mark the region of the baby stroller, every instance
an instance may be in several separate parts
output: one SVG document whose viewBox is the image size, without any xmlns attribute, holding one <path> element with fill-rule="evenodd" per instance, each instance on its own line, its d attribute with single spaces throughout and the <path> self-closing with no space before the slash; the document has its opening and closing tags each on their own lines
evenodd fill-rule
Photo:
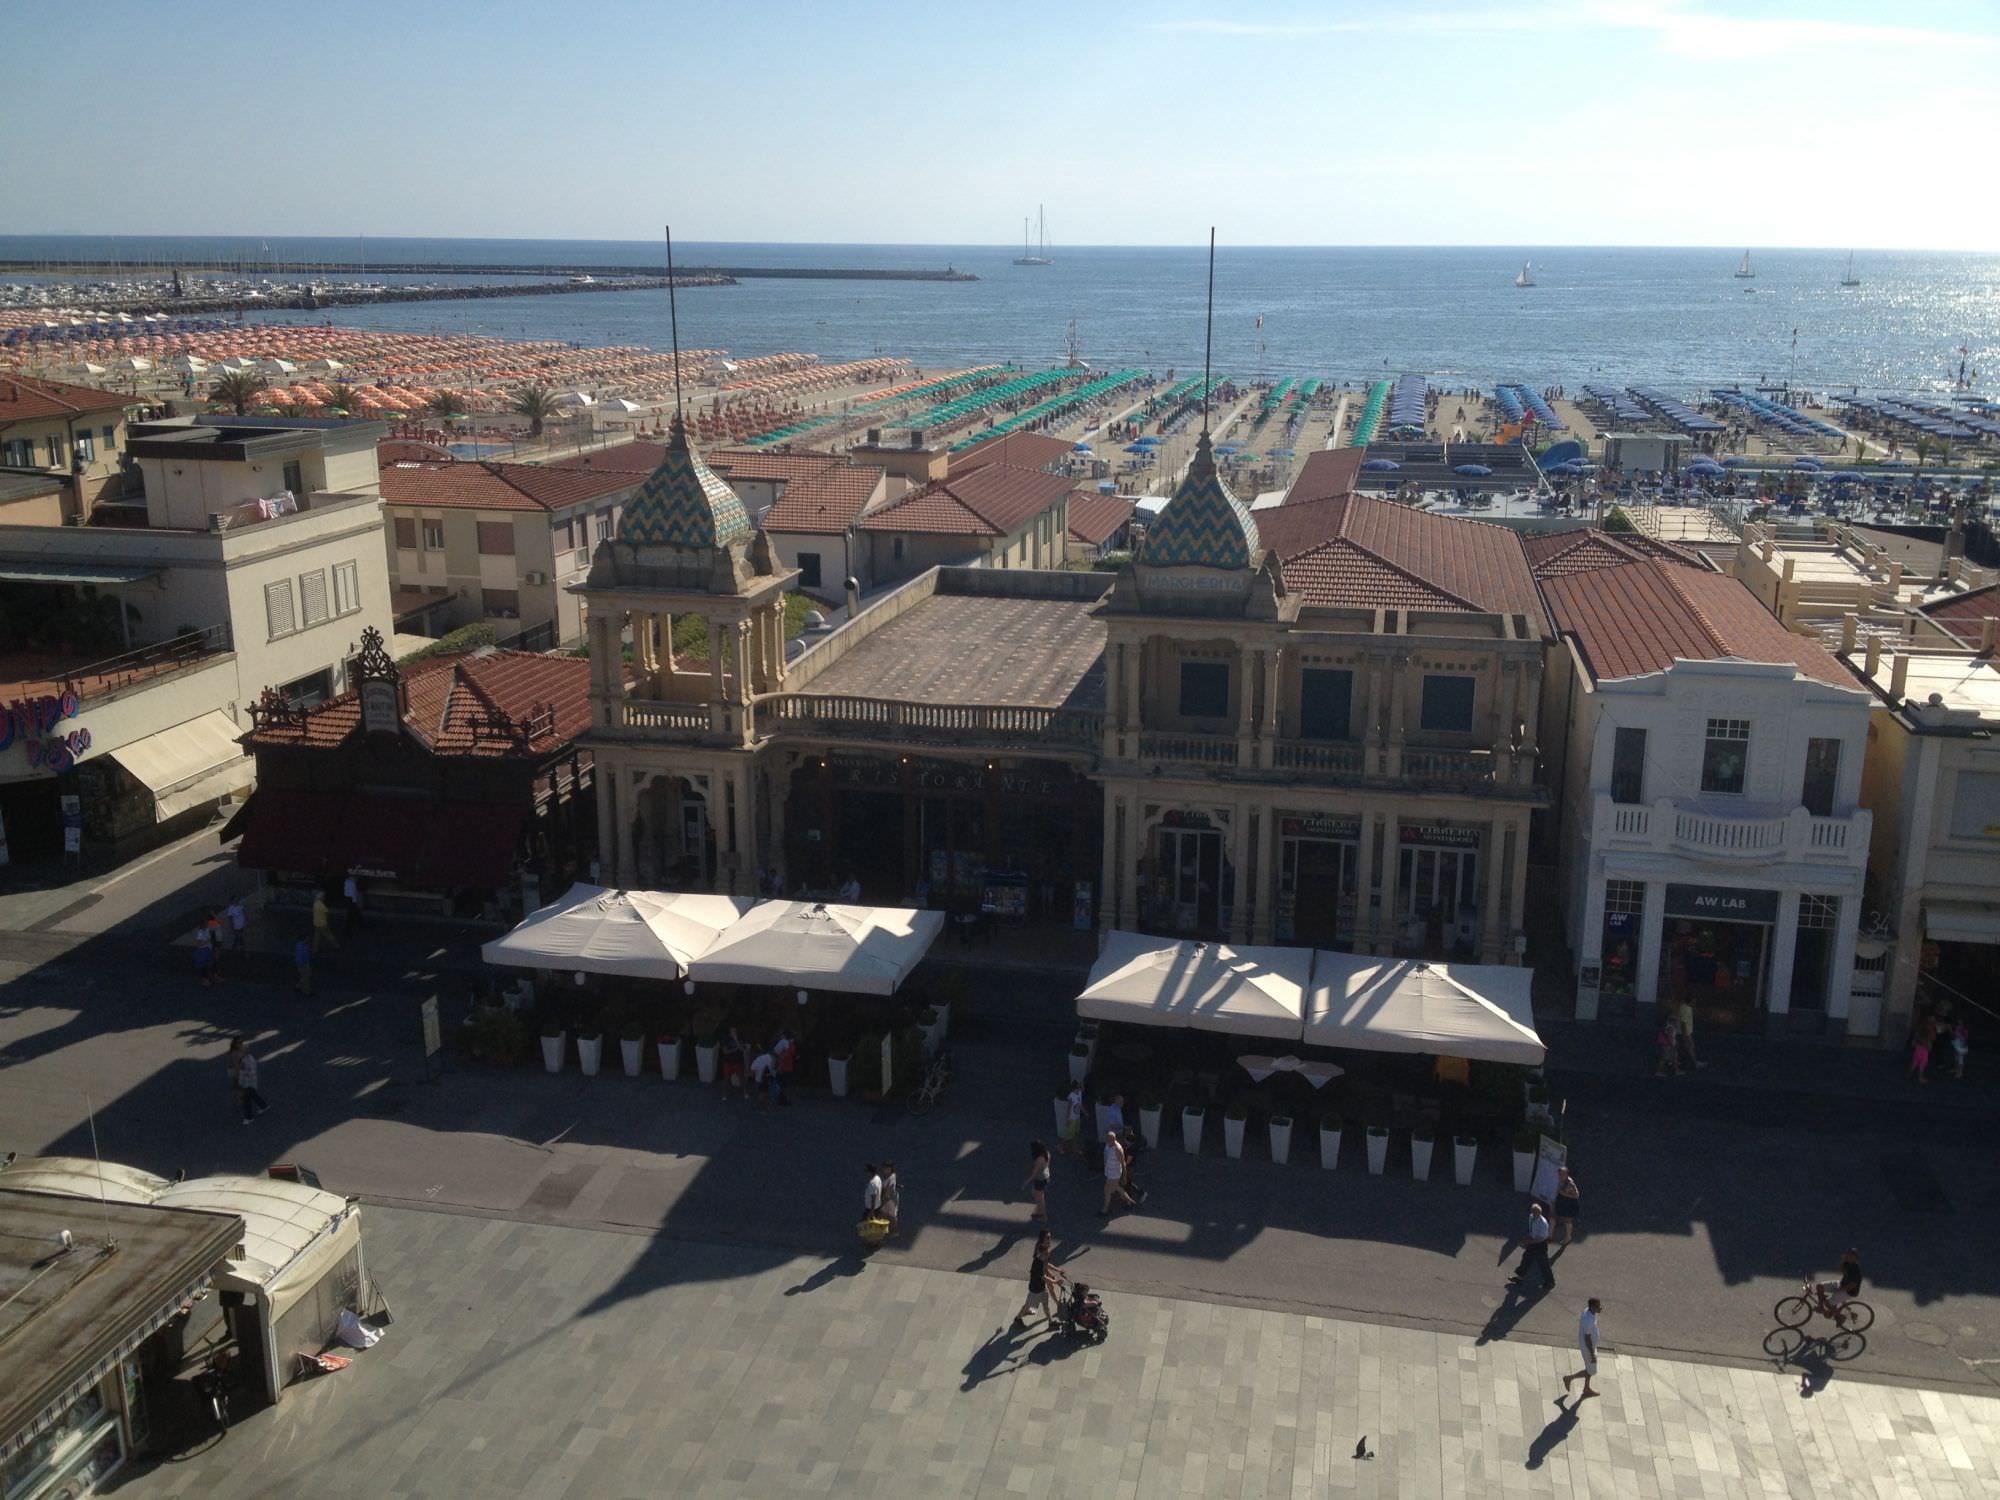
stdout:
<svg viewBox="0 0 2000 1500">
<path fill-rule="evenodd" d="M 1085 1283 L 1077 1282 L 1059 1304 L 1056 1321 L 1057 1327 L 1069 1336 L 1090 1344 L 1101 1344 L 1109 1336 L 1110 1318 L 1100 1299 Z"/>
</svg>

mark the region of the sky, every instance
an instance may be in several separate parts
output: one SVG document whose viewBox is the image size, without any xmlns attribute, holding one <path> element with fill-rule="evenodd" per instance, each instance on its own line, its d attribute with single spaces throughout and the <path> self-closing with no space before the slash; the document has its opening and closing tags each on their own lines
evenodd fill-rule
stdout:
<svg viewBox="0 0 2000 1500">
<path fill-rule="evenodd" d="M 1040 203 L 1056 244 L 1183 244 L 1213 221 L 1237 244 L 1743 245 L 2000 250 L 2000 195 L 1990 191 L 1990 149 L 2000 134 L 2000 4 L 1981 0 L 1333 0 L 1156 0 L 1150 4 L 734 3 L 362 0 L 310 7 L 80 0 L 8 8 L 10 55 L 49 63 L 7 70 L 7 146 L 0 153 L 0 233 L 360 235 L 652 240 L 668 220 L 681 240 L 973 245 L 1008 242 Z"/>
</svg>

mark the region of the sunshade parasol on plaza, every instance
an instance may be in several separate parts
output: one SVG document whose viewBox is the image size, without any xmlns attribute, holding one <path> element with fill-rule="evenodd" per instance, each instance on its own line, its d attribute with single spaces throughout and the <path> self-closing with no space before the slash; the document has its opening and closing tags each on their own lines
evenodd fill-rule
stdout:
<svg viewBox="0 0 2000 1500">
<path fill-rule="evenodd" d="M 930 910 L 767 900 L 756 905 L 688 966 L 688 976 L 696 981 L 793 987 L 809 990 L 885 995 L 894 993 L 943 930 L 944 913 Z"/>
<path fill-rule="evenodd" d="M 1118 931 L 1110 933 L 1076 1005 L 1080 1018 L 1212 1031 L 1298 1041 L 1314 951 L 1302 948 L 1236 947 L 1221 943 L 1172 940 Z"/>
<path fill-rule="evenodd" d="M 578 883 L 559 900 L 532 913 L 506 935 L 483 944 L 482 955 L 488 963 L 505 966 L 571 970 L 638 978 L 677 979 L 687 974 L 690 961 L 706 950 L 755 903 L 748 897 L 618 890 Z"/>
<path fill-rule="evenodd" d="M 1322 950 L 1316 953 L 1310 994 L 1305 1014 L 1304 1039 L 1308 1044 L 1378 1051 L 1429 1054 L 1532 1065 L 1542 1064 L 1547 1050 L 1534 1029 L 1530 997 L 1533 971 L 1527 967 L 1389 961 Z"/>
</svg>

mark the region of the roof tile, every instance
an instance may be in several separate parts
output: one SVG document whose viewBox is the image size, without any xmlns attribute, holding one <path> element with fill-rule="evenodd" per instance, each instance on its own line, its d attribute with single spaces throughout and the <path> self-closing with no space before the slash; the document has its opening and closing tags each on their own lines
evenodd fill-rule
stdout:
<svg viewBox="0 0 2000 1500">
<path fill-rule="evenodd" d="M 446 461 L 423 463 L 398 462 L 380 469 L 380 489 L 386 504 L 430 508 L 462 508 L 527 511 L 552 511 L 595 500 L 635 487 L 643 477 L 632 473 L 559 469 L 550 466 L 493 462 Z"/>
<path fill-rule="evenodd" d="M 854 466 L 837 464 L 810 475 L 791 480 L 762 519 L 762 529 L 771 532 L 802 533 L 841 533 L 847 531 L 863 512 L 885 479 L 885 470 L 876 466 Z"/>
<path fill-rule="evenodd" d="M 992 463 L 965 474 L 935 482 L 861 518 L 860 525 L 863 530 L 959 535 L 1008 536 L 1021 529 L 1035 516 L 1055 504 L 1073 489 L 1075 481 L 1067 477 Z"/>
<path fill-rule="evenodd" d="M 120 411 L 134 403 L 133 398 L 122 393 L 22 375 L 0 375 L 0 426 L 17 421 L 61 417 L 104 411 Z"/>
<path fill-rule="evenodd" d="M 404 720 L 412 736 L 435 755 L 493 758 L 514 754 L 549 755 L 571 743 L 590 726 L 589 663 L 581 658 L 512 651 L 432 657 L 402 669 L 408 704 Z M 342 744 L 359 724 L 359 698 L 350 692 L 312 707 L 297 726 L 260 727 L 244 738 L 251 749 L 284 746 L 328 749 Z M 544 705 L 555 708 L 554 730 L 525 743 L 475 728 L 475 721 L 489 719 L 497 710 L 519 723 Z"/>
</svg>

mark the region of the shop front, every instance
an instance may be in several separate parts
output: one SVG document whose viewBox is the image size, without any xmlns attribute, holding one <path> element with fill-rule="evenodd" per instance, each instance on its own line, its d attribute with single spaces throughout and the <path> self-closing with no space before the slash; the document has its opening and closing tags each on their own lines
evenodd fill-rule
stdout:
<svg viewBox="0 0 2000 1500">
<path fill-rule="evenodd" d="M 1752 1031 L 1761 1029 L 1760 1013 L 1767 1004 L 1773 956 L 1773 929 L 1778 917 L 1780 894 L 1775 891 L 1668 883 L 1666 887 L 1657 994 L 1676 1009 L 1684 999 L 1695 1011 L 1697 1031 Z"/>
<path fill-rule="evenodd" d="M 1400 826 L 1396 887 L 1397 952 L 1411 955 L 1475 957 L 1477 952 L 1480 854 L 1485 835 L 1483 827 L 1440 822 L 1406 823 Z"/>
<path fill-rule="evenodd" d="M 1227 826 L 1218 816 L 1202 810 L 1172 809 L 1165 812 L 1153 833 L 1148 857 L 1141 871 L 1141 927 L 1146 932 L 1186 937 L 1222 938 L 1227 936 L 1235 895 L 1235 870 L 1226 852 Z"/>
<path fill-rule="evenodd" d="M 1360 820 L 1357 815 L 1279 813 L 1279 870 L 1272 917 L 1278 942 L 1350 951 L 1355 943 L 1358 902 Z"/>
</svg>

